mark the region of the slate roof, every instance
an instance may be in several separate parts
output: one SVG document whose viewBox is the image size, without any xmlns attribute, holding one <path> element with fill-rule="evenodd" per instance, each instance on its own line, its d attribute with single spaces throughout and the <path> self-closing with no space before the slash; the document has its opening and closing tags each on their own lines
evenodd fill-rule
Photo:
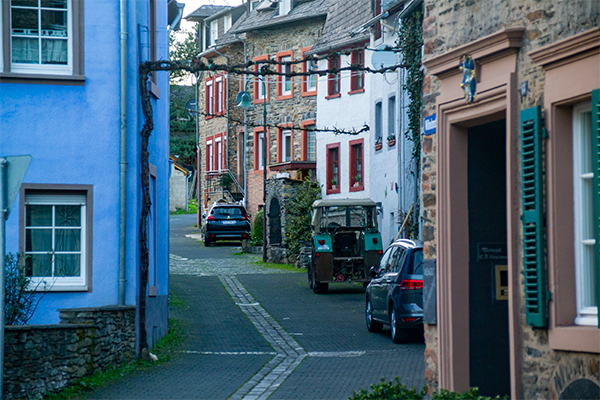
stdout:
<svg viewBox="0 0 600 400">
<path fill-rule="evenodd" d="M 373 13 L 371 5 L 371 0 L 332 0 L 329 8 L 329 12 L 323 30 L 322 34 L 309 53 L 312 54 L 320 54 L 369 40 L 370 35 L 368 30 L 358 35 L 352 36 L 349 34 L 373 17 Z"/>
<path fill-rule="evenodd" d="M 296 5 L 286 16 L 277 16 L 277 8 L 266 10 L 252 10 L 244 22 L 245 23 L 239 25 L 234 31 L 233 27 L 230 31 L 234 33 L 240 33 L 255 30 L 269 28 L 284 24 L 295 22 L 310 18 L 319 17 L 323 17 L 327 15 L 329 3 L 334 0 L 314 0 L 310 1 L 305 1 Z"/>
<path fill-rule="evenodd" d="M 232 8 L 230 6 L 210 5 L 204 5 L 199 8 L 184 18 L 184 19 L 196 22 L 201 21 L 206 18 L 211 16 L 221 11 Z"/>
</svg>

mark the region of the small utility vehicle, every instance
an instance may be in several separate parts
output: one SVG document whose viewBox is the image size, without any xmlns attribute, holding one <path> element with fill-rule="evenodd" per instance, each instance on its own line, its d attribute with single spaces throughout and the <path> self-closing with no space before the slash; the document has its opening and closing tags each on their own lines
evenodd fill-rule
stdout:
<svg viewBox="0 0 600 400">
<path fill-rule="evenodd" d="M 308 278 L 310 287 L 316 293 L 327 293 L 330 282 L 362 282 L 366 286 L 370 280 L 369 268 L 379 264 L 383 249 L 381 238 L 377 224 L 377 204 L 369 199 L 320 199 L 313 203 L 311 228 L 312 232 L 312 259 L 308 269 Z"/>
</svg>

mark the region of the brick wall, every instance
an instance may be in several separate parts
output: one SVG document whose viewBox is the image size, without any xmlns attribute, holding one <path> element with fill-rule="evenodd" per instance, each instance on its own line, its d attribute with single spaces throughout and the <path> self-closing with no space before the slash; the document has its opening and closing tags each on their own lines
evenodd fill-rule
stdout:
<svg viewBox="0 0 600 400">
<path fill-rule="evenodd" d="M 595 1 L 579 0 L 560 2 L 549 0 L 521 0 L 489 1 L 465 0 L 424 0 L 423 38 L 424 42 L 424 61 L 458 47 L 511 26 L 526 26 L 526 31 L 518 58 L 518 82 L 527 81 L 529 90 L 526 96 L 519 99 L 519 109 L 543 104 L 544 86 L 544 72 L 532 62 L 527 53 L 540 47 L 571 36 L 600 24 L 600 3 Z M 598 354 L 558 352 L 549 349 L 546 330 L 534 331 L 523 323 L 523 393 L 525 398 L 547 398 L 558 397 L 565 383 L 578 376 L 583 377 L 595 376 L 596 382 L 600 382 Z M 423 236 L 425 258 L 436 259 L 436 245 L 437 241 L 436 220 L 437 135 L 423 137 L 422 167 L 423 187 L 422 202 Z M 436 386 L 438 381 L 438 361 L 437 326 L 425 326 L 426 347 L 425 358 L 427 379 Z M 440 92 L 440 81 L 425 70 L 423 89 L 423 117 L 435 114 L 436 99 Z M 520 292 L 523 299 L 523 283 L 521 278 Z M 520 309 L 524 321 L 524 309 Z"/>
<path fill-rule="evenodd" d="M 110 366 L 116 367 L 136 357 L 135 315 L 137 310 L 132 306 L 106 307 L 60 310 L 61 323 L 57 325 L 45 325 L 7 326 L 5 332 L 4 387 L 4 399 L 23 399 L 42 398 L 45 394 L 57 391 L 80 378 L 102 370 Z"/>
</svg>

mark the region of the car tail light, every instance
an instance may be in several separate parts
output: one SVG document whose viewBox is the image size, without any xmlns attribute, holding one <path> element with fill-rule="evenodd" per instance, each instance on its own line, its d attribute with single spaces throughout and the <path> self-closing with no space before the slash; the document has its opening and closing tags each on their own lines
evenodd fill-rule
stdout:
<svg viewBox="0 0 600 400">
<path fill-rule="evenodd" d="M 411 318 L 402 318 L 401 317 L 402 321 L 407 322 L 412 322 L 417 320 L 417 318 L 413 317 L 409 317 Z"/>
<path fill-rule="evenodd" d="M 325 240 L 321 239 L 320 241 L 319 239 L 319 244 L 322 245 L 326 244 L 325 243 Z"/>
<path fill-rule="evenodd" d="M 207 218 L 207 220 L 211 221 L 215 221 L 216 219 L 213 215 L 209 215 Z"/>
<path fill-rule="evenodd" d="M 249 219 L 248 215 L 244 215 L 242 218 L 242 220 L 249 220 Z"/>
<path fill-rule="evenodd" d="M 403 279 L 400 284 L 400 289 L 405 290 L 413 290 L 422 289 L 423 287 L 423 281 L 421 280 L 409 279 Z"/>
<path fill-rule="evenodd" d="M 214 238 L 216 236 L 213 234 L 211 234 L 211 238 Z"/>
<path fill-rule="evenodd" d="M 316 253 L 315 255 L 316 257 L 320 257 L 320 253 Z"/>
<path fill-rule="evenodd" d="M 379 250 L 378 253 L 380 255 L 384 252 L 381 250 Z"/>
<path fill-rule="evenodd" d="M 378 242 L 378 238 L 374 238 L 372 239 L 374 244 L 377 244 Z"/>
</svg>

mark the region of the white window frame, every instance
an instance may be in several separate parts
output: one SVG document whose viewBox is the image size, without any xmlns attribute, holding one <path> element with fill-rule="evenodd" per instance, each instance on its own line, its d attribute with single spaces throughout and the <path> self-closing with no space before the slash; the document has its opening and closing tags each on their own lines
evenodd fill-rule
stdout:
<svg viewBox="0 0 600 400">
<path fill-rule="evenodd" d="M 228 14 L 224 16 L 224 32 L 227 32 L 232 26 L 232 15 L 230 14 Z"/>
<path fill-rule="evenodd" d="M 211 79 L 206 82 L 206 89 L 208 93 L 208 116 L 210 116 L 214 115 L 214 81 L 215 80 Z"/>
<path fill-rule="evenodd" d="M 277 13 L 281 16 L 287 15 L 291 10 L 291 0 L 279 0 L 278 3 L 278 7 L 279 13 Z"/>
<path fill-rule="evenodd" d="M 268 79 L 266 75 L 262 75 L 264 76 L 254 78 L 256 79 L 258 83 L 257 94 L 258 94 L 257 99 L 266 101 L 266 93 L 265 89 L 268 84 Z M 260 70 L 263 65 L 264 64 L 259 64 L 258 67 L 259 72 Z"/>
<path fill-rule="evenodd" d="M 80 252 L 55 252 L 55 254 L 80 254 L 80 275 L 77 277 L 31 277 L 29 289 L 37 291 L 84 291 L 88 290 L 87 283 L 87 213 L 86 204 L 87 200 L 85 194 L 62 195 L 54 194 L 26 194 L 24 202 L 24 212 L 27 213 L 27 205 L 49 205 L 53 206 L 53 220 L 51 228 L 45 227 L 43 229 L 52 229 L 53 233 L 52 242 L 55 239 L 54 232 L 57 228 L 55 225 L 55 206 L 66 205 L 80 205 L 80 214 L 81 226 L 76 228 L 80 230 L 81 235 L 80 240 Z M 25 255 L 45 254 L 38 251 L 25 251 Z M 26 232 L 28 227 L 24 224 L 25 234 L 24 249 L 27 249 L 27 237 Z M 67 227 L 58 227 L 58 229 L 70 229 Z M 26 213 L 24 219 L 26 222 Z"/>
<path fill-rule="evenodd" d="M 293 148 L 292 137 L 292 131 L 289 129 L 285 129 L 281 131 L 282 144 L 281 142 L 282 150 L 281 148 L 282 156 L 282 162 L 288 162 L 292 161 Z M 287 153 L 287 151 L 286 142 L 289 142 L 290 147 L 289 152 L 290 150 L 290 154 Z"/>
<path fill-rule="evenodd" d="M 317 90 L 317 86 L 318 74 L 313 74 L 315 75 L 308 75 L 306 78 L 306 91 L 308 92 L 312 92 Z M 314 60 L 309 60 L 307 61 L 306 62 L 306 70 L 307 72 L 316 71 L 318 70 L 317 66 L 317 62 Z"/>
<path fill-rule="evenodd" d="M 57 75 L 69 75 L 73 74 L 73 61 L 74 57 L 73 34 L 73 9 L 72 0 L 67 0 L 67 50 L 67 65 L 56 65 L 42 64 L 42 57 L 40 53 L 39 64 L 18 63 L 12 62 L 12 27 L 10 27 L 10 38 L 9 36 L 10 48 L 9 55 L 11 64 L 10 69 L 12 73 L 17 73 L 32 74 L 39 73 Z M 39 0 L 36 8 L 40 13 L 43 8 Z M 12 12 L 13 6 L 9 5 L 10 12 L 8 20 L 12 20 Z M 16 6 L 15 8 L 33 9 L 35 7 Z M 39 42 L 41 47 L 42 36 L 38 36 Z M 41 23 L 41 18 L 38 18 L 39 24 Z"/>
<path fill-rule="evenodd" d="M 263 161 L 263 152 L 264 146 L 263 142 L 265 138 L 264 132 L 259 132 L 258 135 L 257 146 L 258 144 L 258 170 L 263 170 L 264 166 Z"/>
<path fill-rule="evenodd" d="M 215 79 L 215 93 L 214 100 L 216 104 L 215 109 L 215 113 L 220 115 L 223 111 L 223 90 L 224 86 L 223 81 L 223 76 L 217 76 Z"/>
<path fill-rule="evenodd" d="M 576 105 L 573 110 L 573 171 L 574 205 L 574 234 L 577 316 L 574 324 L 598 326 L 598 306 L 593 305 L 596 301 L 595 287 L 593 278 L 595 273 L 594 246 L 597 245 L 594 238 L 593 219 L 593 188 L 592 183 L 594 172 L 592 154 L 591 102 Z M 586 131 L 590 136 L 586 139 Z"/>
<path fill-rule="evenodd" d="M 213 171 L 214 169 L 214 155 L 213 150 L 214 152 L 213 144 L 213 140 L 208 140 L 206 146 L 207 146 L 208 164 L 206 167 L 206 172 Z"/>
<path fill-rule="evenodd" d="M 281 76 L 280 83 L 280 95 L 290 95 L 293 89 L 292 76 Z M 281 65 L 281 69 L 282 73 L 286 73 L 291 72 L 292 67 L 290 63 L 290 65 Z M 291 62 L 293 57 L 289 56 L 285 56 L 280 58 L 279 62 Z M 286 88 L 289 82 L 289 89 Z"/>
<path fill-rule="evenodd" d="M 215 44 L 218 39 L 218 20 L 214 20 L 209 22 L 210 26 L 210 46 L 216 45 Z"/>
<path fill-rule="evenodd" d="M 215 139 L 215 149 L 216 155 L 215 153 L 217 167 L 216 170 L 220 172 L 223 168 L 222 161 L 222 155 L 223 150 L 222 145 L 222 140 L 220 137 Z"/>
</svg>

